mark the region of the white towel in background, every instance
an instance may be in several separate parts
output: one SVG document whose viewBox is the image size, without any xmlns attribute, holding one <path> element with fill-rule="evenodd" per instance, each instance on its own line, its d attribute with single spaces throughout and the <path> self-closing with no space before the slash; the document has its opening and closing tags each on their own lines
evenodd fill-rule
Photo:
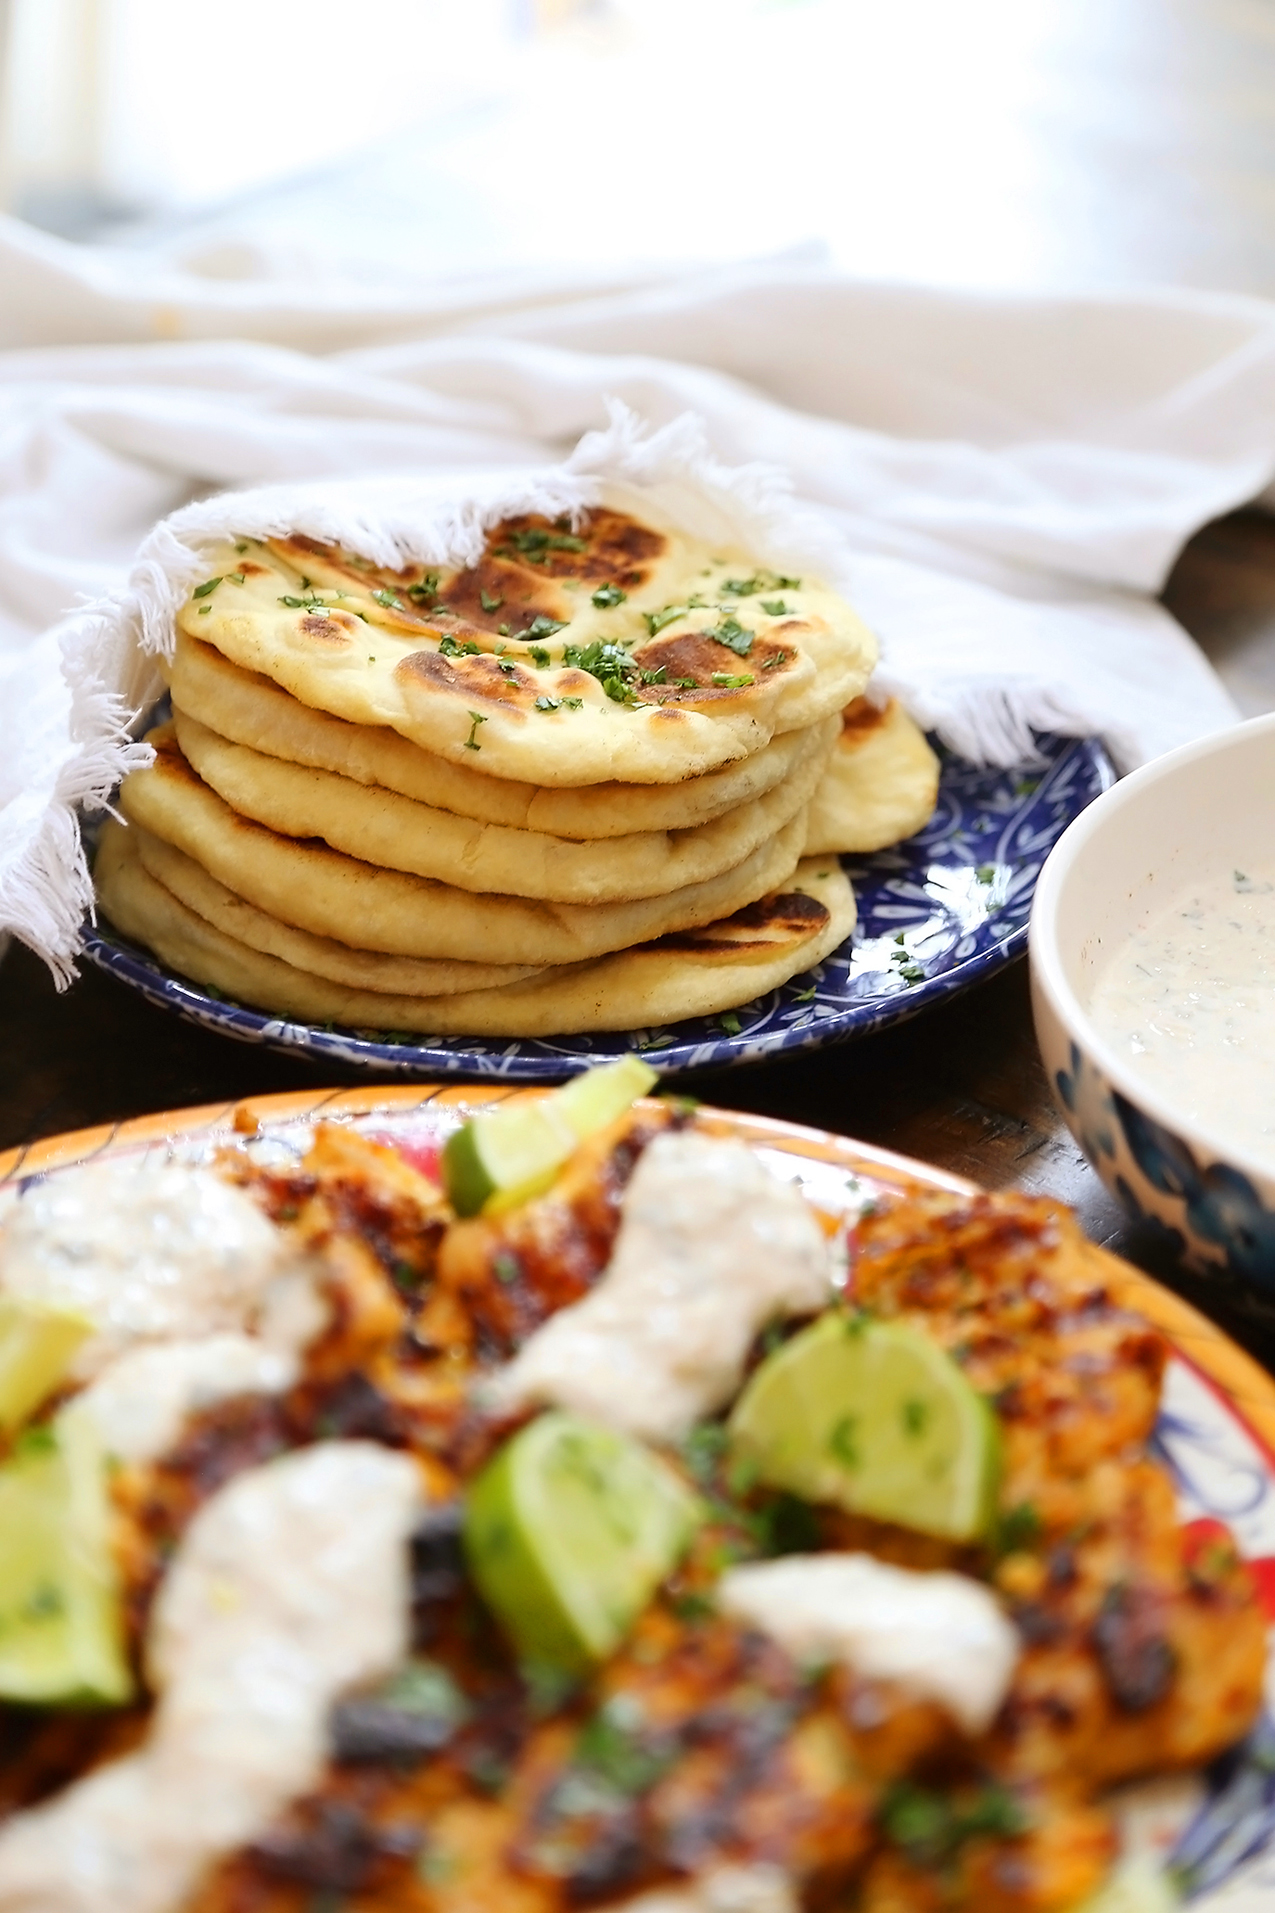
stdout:
<svg viewBox="0 0 1275 1913">
<path fill-rule="evenodd" d="M 985 297 L 856 283 L 809 264 L 773 264 L 590 285 L 582 273 L 556 297 L 544 279 L 391 291 L 206 282 L 131 256 L 75 247 L 0 220 L 0 379 L 0 670 L 5 748 L 0 760 L 0 919 L 67 976 L 89 887 L 72 824 L 75 803 L 103 798 L 133 756 L 120 717 L 145 694 L 151 668 L 117 618 L 86 648 L 84 619 L 54 629 L 72 606 L 126 589 L 135 552 L 160 517 L 217 490 L 301 481 L 439 478 L 563 459 L 617 397 L 656 427 L 693 411 L 721 461 L 777 466 L 834 540 L 837 574 L 883 641 L 881 683 L 964 754 L 1004 763 L 1026 752 L 1032 726 L 1102 734 L 1124 768 L 1234 719 L 1234 707 L 1196 647 L 1152 600 L 1183 541 L 1208 518 L 1264 492 L 1275 472 L 1275 305 L 1189 292 L 1061 299 Z"/>
</svg>

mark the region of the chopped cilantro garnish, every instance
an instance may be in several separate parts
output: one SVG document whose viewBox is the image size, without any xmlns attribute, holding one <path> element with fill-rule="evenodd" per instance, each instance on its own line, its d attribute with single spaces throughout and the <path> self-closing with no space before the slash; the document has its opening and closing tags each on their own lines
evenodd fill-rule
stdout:
<svg viewBox="0 0 1275 1913">
<path fill-rule="evenodd" d="M 638 667 L 621 646 L 610 641 L 596 640 L 585 648 L 569 644 L 564 646 L 563 661 L 565 666 L 581 669 L 597 679 L 610 699 L 619 703 L 632 703 L 636 701 L 632 687 L 639 675 Z"/>
<path fill-rule="evenodd" d="M 546 562 L 548 554 L 555 550 L 581 552 L 587 549 L 587 541 L 579 537 L 559 532 L 549 532 L 539 528 L 530 528 L 511 533 L 511 544 L 515 552 L 533 563 L 542 564 Z"/>
<path fill-rule="evenodd" d="M 697 681 L 694 677 L 683 677 L 675 680 L 676 687 L 686 689 L 699 688 Z"/>
<path fill-rule="evenodd" d="M 477 751 L 482 748 L 477 741 L 477 729 L 488 720 L 482 715 L 469 710 L 467 714 L 472 721 L 470 733 L 465 742 L 465 748 Z"/>
<path fill-rule="evenodd" d="M 592 604 L 599 609 L 609 609 L 625 601 L 626 593 L 612 582 L 601 586 L 592 593 Z"/>
<path fill-rule="evenodd" d="M 206 604 L 199 607 L 198 615 L 210 615 L 213 608 L 210 604 Z"/>
<path fill-rule="evenodd" d="M 754 633 L 746 627 L 742 626 L 732 614 L 728 614 L 711 634 L 715 640 L 742 657 L 747 656 L 751 650 L 754 642 Z"/>
<path fill-rule="evenodd" d="M 790 609 L 780 598 L 770 600 L 761 600 L 760 609 L 769 616 L 778 617 L 790 615 Z"/>
<path fill-rule="evenodd" d="M 196 600 L 208 597 L 222 581 L 222 576 L 218 575 L 195 588 L 192 595 Z"/>
<path fill-rule="evenodd" d="M 802 584 L 799 578 L 786 576 L 766 570 L 759 570 L 749 579 L 728 579 L 723 581 L 721 588 L 725 593 L 737 597 L 753 596 L 765 591 L 798 590 Z"/>
<path fill-rule="evenodd" d="M 438 572 L 426 572 L 421 580 L 407 588 L 408 596 L 418 603 L 434 600 L 437 596 Z"/>
<path fill-rule="evenodd" d="M 550 666 L 551 658 L 549 651 L 542 646 L 532 645 L 529 649 L 530 655 L 535 666 L 540 669 L 545 669 Z"/>
<path fill-rule="evenodd" d="M 246 582 L 246 576 L 244 572 L 240 571 L 232 574 L 227 574 L 226 581 L 239 586 L 243 586 Z"/>
<path fill-rule="evenodd" d="M 535 701 L 535 709 L 542 712 L 551 712 L 560 708 L 562 700 L 548 695 L 541 695 Z"/>
<path fill-rule="evenodd" d="M 474 640 L 467 640 L 461 645 L 450 634 L 444 633 L 439 640 L 439 654 L 448 658 L 480 654 L 480 647 Z"/>
<path fill-rule="evenodd" d="M 783 650 L 779 650 L 763 660 L 762 669 L 774 668 L 787 662 L 789 654 Z"/>
<path fill-rule="evenodd" d="M 325 602 L 311 587 L 307 596 L 303 597 L 292 595 L 282 595 L 278 601 L 290 608 L 301 608 L 309 610 L 326 609 Z"/>
<path fill-rule="evenodd" d="M 753 684 L 755 680 L 751 674 L 742 674 L 712 673 L 712 685 L 717 688 L 738 689 Z"/>
<path fill-rule="evenodd" d="M 561 699 L 561 703 L 567 708 L 574 710 L 580 709 L 584 700 L 580 697 L 565 696 Z"/>
<path fill-rule="evenodd" d="M 654 637 L 667 626 L 685 616 L 690 607 L 684 604 L 664 606 L 660 611 L 642 613 L 650 636 Z"/>
<path fill-rule="evenodd" d="M 237 554 L 241 554 L 248 550 L 249 547 L 247 541 L 239 541 L 235 543 L 234 548 Z"/>
<path fill-rule="evenodd" d="M 1004 1788 L 989 1784 L 965 1799 L 899 1781 L 888 1790 L 880 1810 L 880 1825 L 887 1836 L 918 1867 L 930 1869 L 948 1864 L 966 1841 L 977 1836 L 1015 1837 L 1025 1832 L 1028 1820 L 1020 1803 Z"/>
<path fill-rule="evenodd" d="M 404 609 L 401 599 L 392 591 L 388 589 L 379 589 L 372 592 L 372 599 L 384 608 L 391 610 L 400 610 Z"/>
<path fill-rule="evenodd" d="M 504 601 L 502 596 L 490 594 L 484 589 L 480 589 L 480 602 L 483 610 L 488 613 L 492 613 L 501 607 Z"/>
<path fill-rule="evenodd" d="M 1029 1501 L 1022 1501 L 1002 1512 L 997 1523 L 994 1540 L 996 1552 L 1002 1555 L 1031 1549 L 1038 1543 L 1043 1529 L 1041 1517 L 1035 1505 Z"/>
<path fill-rule="evenodd" d="M 654 670 L 641 670 L 641 682 L 649 685 L 662 684 L 665 680 L 667 667 L 662 665 Z"/>
<path fill-rule="evenodd" d="M 735 1036 L 739 1035 L 741 1027 L 738 1015 L 733 1011 L 725 1011 L 719 1015 L 718 1020 L 720 1026 L 728 1035 Z"/>
<path fill-rule="evenodd" d="M 550 638 L 565 627 L 565 623 L 541 614 L 536 616 L 526 628 L 517 634 L 520 642 L 529 643 Z"/>
<path fill-rule="evenodd" d="M 501 658 L 498 662 L 498 668 L 505 677 L 516 681 L 518 675 L 517 666 L 511 661 Z"/>
<path fill-rule="evenodd" d="M 813 985 L 795 993 L 792 1000 L 796 1002 L 807 1002 L 813 1000 L 817 993 L 817 986 Z"/>
</svg>

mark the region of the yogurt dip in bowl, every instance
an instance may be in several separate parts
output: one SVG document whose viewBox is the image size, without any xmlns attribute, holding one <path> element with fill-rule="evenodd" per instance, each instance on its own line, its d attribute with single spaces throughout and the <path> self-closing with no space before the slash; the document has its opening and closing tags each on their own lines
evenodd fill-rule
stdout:
<svg viewBox="0 0 1275 1913">
<path fill-rule="evenodd" d="M 1172 1235 L 1172 1247 L 1196 1268 L 1218 1268 L 1275 1293 L 1275 721 L 1273 714 L 1195 742 L 1143 768 L 1099 798 L 1063 835 L 1041 874 L 1033 907 L 1030 946 L 1036 1030 L 1052 1089 L 1081 1148 L 1132 1216 L 1153 1219 Z"/>
</svg>

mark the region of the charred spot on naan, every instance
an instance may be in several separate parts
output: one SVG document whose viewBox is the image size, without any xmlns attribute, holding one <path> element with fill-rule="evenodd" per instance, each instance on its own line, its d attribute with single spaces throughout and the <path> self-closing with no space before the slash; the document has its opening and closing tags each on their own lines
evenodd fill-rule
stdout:
<svg viewBox="0 0 1275 1913">
<path fill-rule="evenodd" d="M 408 691 L 447 692 L 465 701 L 499 705 L 508 714 L 524 714 L 533 709 L 542 688 L 534 674 L 511 660 L 486 653 L 448 656 L 437 650 L 423 650 L 409 654 L 395 666 L 395 675 Z"/>
<path fill-rule="evenodd" d="M 601 507 L 584 515 L 575 527 L 567 516 L 552 520 L 534 515 L 513 516 L 494 528 L 489 535 L 487 552 L 543 577 L 613 583 L 628 592 L 643 586 L 668 543 L 665 537 L 620 512 Z"/>
<path fill-rule="evenodd" d="M 644 701 L 669 704 L 706 701 L 738 696 L 760 681 L 773 680 L 793 668 L 800 653 L 792 642 L 785 646 L 775 641 L 770 634 L 757 636 L 744 656 L 707 630 L 653 638 L 633 652 L 633 659 L 644 675 L 640 693 Z M 718 684 L 715 679 L 731 680 Z"/>
<path fill-rule="evenodd" d="M 739 954 L 751 950 L 774 950 L 777 946 L 800 944 L 816 936 L 830 920 L 830 912 L 820 900 L 800 890 L 766 896 L 730 916 L 698 929 L 670 933 L 650 943 L 649 948 L 710 957 L 724 953 Z"/>
<path fill-rule="evenodd" d="M 358 630 L 358 620 L 350 614 L 336 609 L 320 612 L 308 612 L 300 618 L 300 630 L 307 638 L 316 643 L 334 646 L 347 646 L 353 642 L 353 634 Z"/>
<path fill-rule="evenodd" d="M 890 700 L 884 705 L 877 705 L 865 696 L 859 696 L 846 706 L 841 714 L 842 732 L 842 741 L 849 744 L 857 743 L 881 727 L 886 721 L 892 709 L 894 700 Z"/>
<path fill-rule="evenodd" d="M 574 608 L 563 591 L 551 580 L 493 553 L 486 553 L 476 566 L 454 574 L 440 582 L 440 596 L 453 616 L 462 619 L 477 630 L 523 642 L 528 628 L 540 617 L 564 625 L 570 621 Z"/>
</svg>

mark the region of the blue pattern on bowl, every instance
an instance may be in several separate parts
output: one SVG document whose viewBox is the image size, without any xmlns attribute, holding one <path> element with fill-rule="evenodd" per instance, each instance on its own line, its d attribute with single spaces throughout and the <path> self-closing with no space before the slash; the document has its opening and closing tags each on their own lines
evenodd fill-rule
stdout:
<svg viewBox="0 0 1275 1913">
<path fill-rule="evenodd" d="M 1114 770 L 1098 739 L 1040 738 L 1041 766 L 1009 771 L 978 768 L 944 751 L 938 807 L 929 826 L 905 843 L 865 859 L 843 859 L 855 887 L 860 918 L 854 936 L 820 966 L 733 1013 L 632 1032 L 529 1041 L 423 1037 L 299 1024 L 237 1005 L 167 973 L 152 956 L 103 926 L 86 926 L 85 953 L 93 963 L 136 988 L 149 1000 L 226 1035 L 399 1077 L 473 1077 L 525 1081 L 557 1081 L 634 1047 L 643 1051 L 663 1074 L 743 1063 L 869 1033 L 926 1009 L 987 976 L 1024 950 L 1035 882 L 1047 854 L 1069 823 L 1114 781 Z"/>
<path fill-rule="evenodd" d="M 1095 1063 L 1072 1040 L 1065 1066 L 1052 1068 L 1050 1081 L 1084 1154 L 1133 1219 L 1163 1236 L 1164 1246 L 1201 1272 L 1224 1266 L 1236 1277 L 1275 1291 L 1275 1209 L 1267 1204 L 1275 1195 L 1275 1183 L 1263 1190 L 1242 1170 L 1221 1160 L 1201 1160 L 1194 1148 L 1110 1085 Z"/>
</svg>

